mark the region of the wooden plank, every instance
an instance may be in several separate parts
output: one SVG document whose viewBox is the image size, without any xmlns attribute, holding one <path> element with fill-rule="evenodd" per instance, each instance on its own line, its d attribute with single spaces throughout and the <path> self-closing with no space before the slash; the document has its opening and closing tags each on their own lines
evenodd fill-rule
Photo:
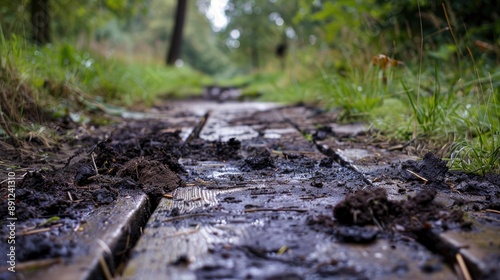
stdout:
<svg viewBox="0 0 500 280">
<path fill-rule="evenodd" d="M 442 233 L 436 232 L 429 232 L 433 239 L 440 244 L 433 244 L 434 249 L 438 251 L 438 247 L 446 248 L 447 252 L 459 252 L 469 267 L 471 275 L 475 278 L 482 278 L 497 274 L 500 279 L 500 270 L 497 269 L 500 265 L 500 241 L 498 233 L 500 220 L 493 218 L 495 223 L 486 227 L 480 220 L 484 218 L 485 213 L 477 213 L 471 212 L 465 218 L 473 223 L 473 230 L 453 230 Z M 370 147 L 370 149 L 363 149 L 359 148 L 351 149 L 337 149 L 337 153 L 347 162 L 371 181 L 373 186 L 386 189 L 390 198 L 398 200 L 403 199 L 407 196 L 406 192 L 400 193 L 399 190 L 407 183 L 403 180 L 389 175 L 387 177 L 381 176 L 374 180 L 373 174 L 383 175 L 383 170 L 391 166 L 397 166 L 402 162 L 406 160 L 416 160 L 416 158 L 402 154 L 395 156 L 386 150 Z M 486 197 L 482 195 L 465 195 L 451 190 L 446 190 L 438 191 L 435 201 L 448 207 L 452 207 L 456 201 L 470 202 L 479 201 L 486 201 Z M 444 255 L 448 262 L 457 262 L 455 254 Z M 373 165 L 367 163 L 372 162 L 370 159 L 376 158 L 381 164 Z M 331 139 L 323 142 L 334 141 Z"/>
<path fill-rule="evenodd" d="M 254 143 L 262 143 L 263 147 L 271 151 L 276 166 L 274 170 L 246 172 L 242 171 L 238 162 L 184 162 L 184 166 L 190 175 L 185 183 L 188 187 L 178 189 L 163 199 L 149 221 L 141 239 L 132 251 L 131 258 L 122 276 L 126 279 L 188 279 L 223 278 L 240 279 L 244 278 L 261 279 L 269 277 L 285 278 L 296 277 L 326 277 L 321 275 L 330 273 L 339 277 L 364 277 L 370 279 L 399 279 L 404 278 L 427 279 L 451 279 L 455 276 L 448 267 L 441 264 L 435 255 L 411 240 L 400 242 L 394 242 L 382 239 L 367 245 L 340 243 L 327 230 L 321 231 L 307 225 L 309 218 L 320 215 L 332 216 L 332 207 L 341 201 L 349 190 L 344 187 L 345 181 L 353 188 L 363 188 L 362 178 L 335 163 L 330 167 L 319 166 L 319 161 L 325 157 L 291 125 L 281 121 L 278 126 L 272 123 L 272 133 L 279 136 L 263 140 L 264 132 L 254 138 L 241 140 L 244 145 L 250 146 Z M 286 147 L 287 142 L 310 148 L 311 150 L 287 151 L 298 156 L 288 158 L 287 153 L 269 147 Z M 233 119 L 223 125 L 248 125 L 258 132 L 269 128 L 254 126 L 255 120 L 240 118 L 237 122 Z M 426 273 L 421 265 L 428 260 L 435 260 L 441 266 L 431 273 Z M 420 246 L 420 250 L 415 253 L 415 246 Z"/>
<path fill-rule="evenodd" d="M 101 206 L 89 215 L 86 223 L 81 225 L 81 229 L 66 237 L 70 240 L 76 240 L 77 244 L 81 244 L 80 253 L 72 257 L 68 262 L 56 264 L 44 269 L 37 271 L 20 272 L 25 279 L 48 280 L 68 280 L 105 279 L 104 269 L 108 269 L 110 274 L 114 276 L 116 267 L 124 256 L 123 252 L 130 248 L 138 238 L 141 232 L 141 228 L 145 223 L 149 214 L 150 210 L 149 200 L 145 194 L 137 193 L 138 194 L 118 198 L 115 204 Z M 103 259 L 106 263 L 104 266 Z"/>
<path fill-rule="evenodd" d="M 466 265 L 471 275 L 479 279 L 500 279 L 500 234 L 497 232 L 500 228 L 485 224 L 476 222 L 474 225 L 474 230 L 468 231 L 450 231 L 440 234 L 440 239 L 450 252 L 460 253 L 466 261 Z"/>
</svg>

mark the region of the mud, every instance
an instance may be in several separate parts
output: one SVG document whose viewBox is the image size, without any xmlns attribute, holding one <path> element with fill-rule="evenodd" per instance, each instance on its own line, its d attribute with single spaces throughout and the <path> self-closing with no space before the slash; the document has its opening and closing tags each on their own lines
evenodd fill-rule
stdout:
<svg viewBox="0 0 500 280">
<path fill-rule="evenodd" d="M 450 210 L 443 205 L 433 202 L 437 192 L 435 189 L 426 189 L 403 201 L 393 201 L 388 199 L 386 189 L 376 189 L 374 190 L 363 190 L 347 195 L 345 199 L 334 207 L 333 215 L 338 223 L 345 225 L 375 225 L 382 229 L 410 233 L 410 234 L 424 230 L 443 230 L 458 226 L 467 227 L 467 223 L 462 224 L 463 220 L 463 212 L 459 210 Z"/>
<path fill-rule="evenodd" d="M 269 151 L 265 150 L 254 156 L 247 157 L 244 161 L 245 162 L 241 165 L 241 169 L 245 171 L 258 170 L 264 169 L 267 168 L 275 168 L 274 160 L 272 158 Z"/>
<path fill-rule="evenodd" d="M 97 131 L 84 135 L 78 143 L 72 143 L 76 147 L 81 146 L 70 157 L 58 159 L 64 164 L 57 167 L 46 166 L 41 169 L 27 172 L 18 183 L 16 187 L 16 216 L 18 223 L 19 238 L 16 243 L 18 252 L 17 262 L 61 257 L 67 259 L 75 255 L 83 255 L 88 244 L 83 244 L 77 240 L 69 240 L 63 237 L 75 231 L 98 207 L 113 204 L 119 196 L 133 195 L 138 192 L 143 192 L 149 195 L 152 202 L 157 201 L 166 193 L 183 184 L 178 174 L 184 171 L 178 161 L 182 144 L 178 132 L 165 132 L 157 125 L 139 121 L 104 129 L 113 133 L 107 134 L 103 131 Z M 7 217 L 7 201 L 3 199 L 0 203 L 0 216 Z M 23 231 L 29 232 L 34 229 L 50 229 L 49 232 L 23 235 Z M 44 222 L 52 218 L 58 219 L 57 227 L 53 228 Z M 0 247 L 1 252 L 6 252 L 7 242 L 1 242 Z M 0 233 L 4 237 L 7 233 L 3 226 Z"/>
<path fill-rule="evenodd" d="M 181 146 L 181 156 L 193 160 L 201 161 L 216 160 L 221 161 L 232 160 L 236 160 L 241 159 L 241 155 L 239 153 L 241 146 L 241 142 L 233 138 L 229 139 L 227 142 L 219 141 L 205 141 L 198 138 L 188 142 Z"/>
<path fill-rule="evenodd" d="M 239 117 L 228 121 L 232 125 L 252 124 L 257 137 L 245 140 L 209 141 L 199 137 L 187 138 L 179 123 L 171 123 L 169 119 L 129 120 L 107 127 L 75 131 L 75 139 L 65 144 L 72 147 L 71 152 L 58 156 L 53 155 L 51 165 L 37 158 L 30 159 L 6 148 L 7 160 L 13 164 L 35 167 L 23 176 L 16 188 L 16 214 L 21 226 L 19 231 L 50 227 L 51 231 L 43 234 L 19 235 L 18 262 L 60 257 L 67 261 L 86 253 L 85 244 L 62 238 L 78 228 L 95 209 L 113 204 L 119 197 L 145 192 L 155 205 L 165 194 L 167 198 L 178 189 L 196 185 L 206 192 L 213 191 L 218 200 L 213 205 L 199 198 L 182 202 L 187 208 L 198 203 L 203 210 L 194 214 L 209 218 L 174 222 L 176 226 L 191 226 L 201 220 L 212 226 L 227 223 L 251 223 L 252 235 L 240 243 L 215 243 L 209 247 L 207 259 L 193 270 L 200 279 L 223 278 L 303 279 L 305 274 L 312 279 L 330 278 L 369 279 L 383 276 L 404 277 L 412 269 L 411 260 L 404 259 L 390 267 L 371 269 L 367 260 L 363 269 L 351 260 L 360 257 L 353 253 L 352 259 L 335 255 L 336 244 L 371 246 L 378 243 L 416 250 L 409 256 L 415 259 L 421 254 L 430 254 L 422 244 L 432 242 L 430 232 L 437 233 L 452 229 L 471 231 L 474 227 L 465 217 L 469 212 L 487 209 L 500 210 L 500 188 L 498 175 L 478 176 L 449 171 L 444 161 L 430 153 L 420 161 L 406 161 L 373 171 L 369 176 L 386 179 L 395 178 L 401 180 L 398 191 L 405 199 L 392 200 L 385 189 L 372 187 L 360 173 L 339 164 L 336 157 L 322 155 L 300 134 L 282 133 L 289 130 L 275 114 L 294 111 L 303 112 L 303 107 L 287 107 Z M 320 111 L 313 111 L 320 127 L 310 134 L 317 140 L 337 137 L 339 147 L 365 145 L 369 136 L 362 131 L 351 137 L 322 124 L 331 121 Z M 422 261 L 419 269 L 429 274 L 443 272 L 445 264 L 436 252 L 437 262 L 433 259 Z M 435 200 L 439 193 L 458 193 L 452 205 L 445 205 Z M 168 263 L 174 266 L 188 267 L 192 261 L 189 256 L 183 255 Z M 182 217 L 182 208 L 175 208 L 163 214 L 169 218 Z M 314 258 L 313 250 L 331 250 L 333 257 L 325 259 L 320 253 Z M 0 216 L 7 216 L 6 200 L 0 201 Z M 255 186 L 254 182 L 263 182 L 264 178 L 273 178 L 272 183 Z M 481 201 L 468 199 L 471 195 L 482 196 Z M 211 165 L 222 166 L 217 170 L 202 167 Z M 0 235 L 7 236 L 7 230 L 3 226 Z M 1 242 L 0 251 L 5 251 L 6 242 Z M 54 216 L 58 218 L 56 222 L 45 223 Z M 156 222 L 154 226 L 160 227 L 168 222 Z M 62 148 L 53 148 L 53 152 L 61 152 Z M 229 193 L 236 188 L 242 193 Z M 190 112 L 182 116 L 191 119 Z M 332 247 L 320 248 L 327 243 Z M 158 110 L 171 110 L 167 107 Z"/>
<path fill-rule="evenodd" d="M 444 183 L 445 175 L 448 170 L 447 163 L 443 160 L 437 157 L 432 153 L 425 153 L 425 155 L 421 161 L 416 161 L 410 160 L 402 163 L 400 169 L 401 173 L 400 174 L 402 178 L 408 181 L 414 180 L 415 181 L 422 180 L 431 187 L 443 187 Z"/>
</svg>

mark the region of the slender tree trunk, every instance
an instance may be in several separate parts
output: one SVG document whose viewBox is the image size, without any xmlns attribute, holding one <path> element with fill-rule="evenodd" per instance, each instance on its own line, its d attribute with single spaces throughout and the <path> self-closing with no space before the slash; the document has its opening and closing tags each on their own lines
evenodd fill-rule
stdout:
<svg viewBox="0 0 500 280">
<path fill-rule="evenodd" d="M 31 14 L 32 36 L 32 40 L 36 43 L 40 45 L 46 44 L 51 42 L 50 19 L 50 7 L 49 0 L 31 0 Z"/>
<path fill-rule="evenodd" d="M 186 13 L 187 0 L 178 0 L 177 5 L 175 21 L 173 33 L 170 44 L 166 60 L 166 65 L 174 65 L 175 63 L 180 57 L 182 41 L 182 36 Z"/>
</svg>

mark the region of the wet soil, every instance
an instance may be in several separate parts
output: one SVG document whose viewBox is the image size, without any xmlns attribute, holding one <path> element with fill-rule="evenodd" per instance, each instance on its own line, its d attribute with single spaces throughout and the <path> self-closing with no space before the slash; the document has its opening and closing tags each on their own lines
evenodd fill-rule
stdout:
<svg viewBox="0 0 500 280">
<path fill-rule="evenodd" d="M 356 265 L 343 260 L 324 262 L 297 257 L 314 247 L 325 237 L 347 244 L 371 244 L 378 240 L 388 240 L 397 244 L 411 241 L 417 250 L 426 250 L 430 232 L 442 232 L 450 229 L 473 230 L 474 226 L 465 218 L 467 212 L 487 209 L 500 210 L 500 181 L 498 175 L 479 176 L 448 171 L 445 161 L 429 153 L 420 161 L 406 161 L 388 166 L 368 175 L 375 177 L 396 178 L 406 183 L 398 188 L 407 197 L 397 200 L 390 199 L 385 189 L 375 188 L 366 183 L 362 176 L 337 162 L 337 158 L 327 154 L 321 157 L 307 157 L 302 152 L 315 151 L 313 143 L 288 139 L 275 140 L 263 136 L 283 127 L 273 119 L 273 109 L 256 115 L 248 115 L 232 119 L 232 125 L 245 124 L 259 125 L 258 138 L 242 141 L 233 138 L 223 141 L 210 141 L 195 137 L 186 141 L 178 123 L 170 123 L 168 119 L 142 120 L 127 120 L 108 127 L 99 127 L 92 130 L 74 130 L 75 138 L 63 144 L 70 150 L 51 158 L 51 162 L 41 161 L 36 157 L 26 158 L 4 145 L 0 146 L 4 150 L 2 163 L 7 169 L 16 170 L 8 166 L 23 166 L 26 172 L 15 172 L 19 179 L 16 189 L 16 215 L 19 225 L 17 262 L 54 258 L 70 259 L 76 255 L 85 254 L 86 247 L 77 240 L 60 238 L 73 232 L 97 208 L 115 203 L 117 197 L 146 192 L 154 206 L 166 195 L 194 181 L 204 181 L 206 189 L 221 189 L 212 175 L 193 172 L 187 169 L 203 162 L 216 162 L 229 163 L 244 174 L 223 174 L 223 179 L 234 187 L 246 187 L 249 177 L 255 179 L 276 176 L 284 183 L 261 189 L 249 189 L 246 196 L 238 196 L 228 193 L 220 195 L 221 202 L 244 211 L 259 213 L 254 219 L 283 219 L 297 221 L 283 229 L 259 227 L 256 237 L 238 245 L 214 244 L 209 250 L 211 261 L 196 269 L 196 275 L 202 279 L 221 278 L 244 278 L 250 274 L 248 267 L 263 267 L 274 264 L 265 274 L 265 279 L 301 279 L 309 272 L 318 278 L 341 277 L 348 279 L 360 279 L 366 276 Z M 301 213 L 299 204 L 282 212 L 258 212 L 283 202 L 279 196 L 296 196 L 308 201 L 330 196 L 334 189 L 345 195 L 338 203 L 330 205 L 317 204 L 320 210 Z M 452 206 L 436 202 L 437 192 L 454 192 L 485 197 L 483 201 L 473 201 L 457 196 Z M 389 268 L 384 273 L 397 275 L 408 269 L 406 263 Z M 332 137 L 332 132 L 326 128 L 310 133 L 317 139 Z M 300 174 L 308 174 L 306 187 L 293 184 Z M 7 202 L 4 198 L 0 203 L 0 216 L 8 217 Z M 421 270 L 431 273 L 443 262 L 438 260 L 437 265 L 423 264 Z M 187 255 L 172 263 L 177 266 L 188 265 L 190 261 Z M 335 121 L 319 111 L 313 112 L 324 123 Z M 31 230 L 50 227 L 50 231 L 37 234 L 22 234 Z M 268 203 L 257 204 L 251 197 L 268 197 Z M 281 257 L 285 250 L 293 250 L 298 253 L 290 257 Z M 0 232 L 1 237 L 8 236 L 7 227 L 1 227 Z M 357 141 L 370 136 L 362 133 L 355 135 Z M 0 252 L 7 251 L 7 242 L 1 242 Z M 275 110 L 302 110 L 299 106 Z M 51 150 L 54 154 L 62 151 L 62 145 Z M 168 213 L 169 218 L 179 215 L 177 210 Z M 225 218 L 212 213 L 211 219 Z M 8 196 L 3 188 L 2 198 Z M 275 244 L 287 244 L 286 248 Z M 4 263 L 5 253 L 0 258 Z"/>
</svg>

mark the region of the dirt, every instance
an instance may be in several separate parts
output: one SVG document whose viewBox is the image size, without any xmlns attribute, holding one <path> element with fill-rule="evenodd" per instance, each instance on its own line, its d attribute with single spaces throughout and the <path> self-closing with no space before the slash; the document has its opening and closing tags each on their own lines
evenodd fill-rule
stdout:
<svg viewBox="0 0 500 280">
<path fill-rule="evenodd" d="M 147 193 L 152 201 L 158 201 L 162 195 L 182 185 L 182 181 L 177 173 L 182 172 L 182 167 L 178 161 L 181 142 L 177 132 L 163 132 L 152 124 L 145 126 L 141 121 L 115 127 L 111 135 L 105 136 L 99 132 L 83 136 L 80 141 L 72 143 L 75 147 L 82 146 L 73 155 L 60 161 L 66 163 L 59 167 L 46 166 L 26 173 L 16 187 L 16 216 L 18 220 L 18 232 L 27 231 L 31 228 L 51 228 L 50 224 L 44 223 L 49 219 L 57 218 L 57 228 L 52 229 L 49 235 L 43 234 L 24 235 L 19 233 L 17 262 L 40 259 L 62 257 L 67 258 L 77 254 L 84 254 L 85 244 L 80 244 L 78 240 L 68 241 L 61 237 L 71 233 L 80 224 L 85 222 L 87 216 L 100 206 L 114 203 L 118 196 L 124 196 L 139 192 Z M 7 201 L 3 199 L 0 203 L 0 216 L 7 217 Z M 3 241 L 0 246 L 0 251 L 5 252 L 7 244 Z M 2 227 L 0 234 L 3 236 L 7 235 L 6 227 Z"/>
<path fill-rule="evenodd" d="M 195 177 L 210 181 L 199 174 L 189 174 L 180 160 L 194 164 L 207 161 L 232 162 L 242 171 L 257 177 L 278 175 L 284 178 L 292 178 L 297 173 L 311 173 L 309 188 L 291 188 L 287 186 L 276 186 L 267 190 L 252 190 L 249 196 L 277 195 L 297 192 L 307 199 L 314 199 L 329 195 L 331 188 L 342 189 L 347 196 L 337 204 L 331 206 L 323 213 L 308 213 L 304 223 L 295 228 L 285 229 L 300 236 L 300 227 L 308 227 L 331 236 L 342 243 L 369 244 L 379 239 L 402 240 L 409 238 L 419 240 L 427 238 L 429 231 L 443 231 L 453 228 L 469 231 L 473 226 L 464 219 L 464 212 L 459 208 L 472 202 L 457 199 L 453 208 L 434 201 L 439 191 L 456 191 L 464 194 L 485 196 L 485 201 L 475 204 L 474 210 L 489 209 L 500 210 L 500 181 L 498 175 L 478 176 L 449 171 L 445 161 L 429 153 L 420 161 L 408 161 L 388 167 L 383 174 L 406 181 L 400 192 L 408 194 L 405 200 L 391 200 L 384 189 L 369 189 L 360 175 L 338 165 L 332 157 L 314 159 L 280 149 L 300 151 L 304 148 L 291 142 L 272 144 L 264 148 L 253 148 L 235 139 L 224 141 L 207 141 L 197 138 L 183 142 L 179 130 L 171 131 L 169 121 L 135 120 L 79 133 L 76 139 L 66 143 L 73 152 L 66 156 L 53 157 L 51 164 L 45 164 L 35 157 L 30 160 L 2 145 L 10 165 L 36 166 L 36 170 L 27 171 L 16 187 L 16 215 L 23 228 L 56 226 L 50 235 L 20 235 L 17 260 L 21 262 L 32 260 L 57 257 L 68 258 L 85 250 L 78 240 L 66 241 L 58 237 L 68 234 L 96 208 L 114 203 L 119 196 L 142 192 L 147 194 L 154 203 Z M 280 269 L 268 273 L 266 279 L 300 279 L 304 272 L 312 269 L 320 277 L 342 277 L 354 279 L 363 275 L 351 264 L 341 261 L 319 265 L 300 259 L 284 259 L 275 256 L 281 247 L 271 247 L 275 238 L 289 238 L 281 236 L 282 232 L 267 232 L 265 228 L 260 228 L 262 243 L 229 247 L 215 245 L 209 253 L 221 261 L 219 265 L 207 265 L 196 270 L 200 278 L 219 278 L 233 275 L 245 277 L 237 271 L 246 265 L 264 266 L 271 262 Z M 295 239 L 288 242 L 297 251 L 306 250 L 318 241 L 313 232 L 305 234 L 298 244 Z M 245 198 L 223 195 L 222 202 L 232 204 L 244 204 L 246 209 L 264 208 L 264 205 L 255 205 Z M 227 179 L 239 186 L 245 186 L 244 176 L 228 174 Z M 313 137 L 320 139 L 329 136 L 331 131 L 322 127 Z M 7 202 L 4 198 L 0 203 L 0 216 L 7 217 Z M 225 260 L 235 260 L 234 266 L 228 270 L 223 269 Z M 180 257 L 176 265 L 184 265 L 190 261 Z M 1 227 L 0 236 L 8 236 L 7 228 Z M 0 251 L 5 252 L 7 243 L 1 242 Z M 297 267 L 286 272 L 279 271 L 291 267 Z M 46 221 L 57 216 L 57 222 Z M 425 269 L 434 270 L 430 264 Z M 369 137 L 363 134 L 355 137 Z"/>
</svg>

